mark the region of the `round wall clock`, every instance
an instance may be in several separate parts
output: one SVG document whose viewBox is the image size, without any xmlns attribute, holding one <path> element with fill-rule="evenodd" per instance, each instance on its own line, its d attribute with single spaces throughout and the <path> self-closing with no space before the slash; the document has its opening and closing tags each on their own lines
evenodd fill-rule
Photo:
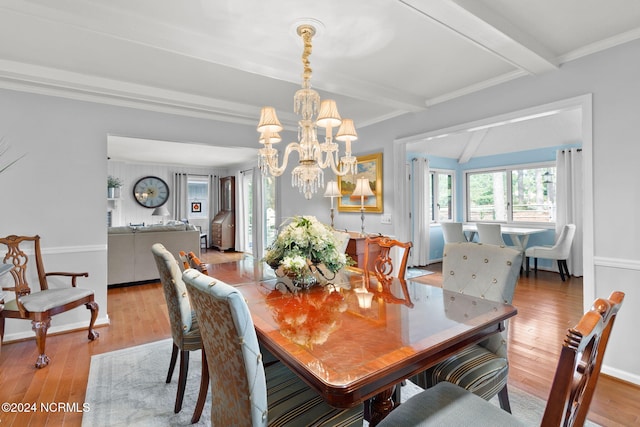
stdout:
<svg viewBox="0 0 640 427">
<path fill-rule="evenodd" d="M 169 194 L 169 188 L 165 181 L 160 178 L 153 176 L 146 176 L 137 181 L 133 188 L 133 195 L 135 200 L 142 206 L 149 208 L 155 208 L 161 206 L 168 200 Z"/>
</svg>

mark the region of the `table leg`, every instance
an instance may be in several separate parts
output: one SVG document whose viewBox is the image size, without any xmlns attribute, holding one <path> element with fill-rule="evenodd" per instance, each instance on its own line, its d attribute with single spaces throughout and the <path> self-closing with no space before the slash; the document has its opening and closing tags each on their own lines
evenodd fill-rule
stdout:
<svg viewBox="0 0 640 427">
<path fill-rule="evenodd" d="M 370 403 L 371 417 L 369 424 L 371 427 L 375 426 L 391 412 L 394 408 L 396 406 L 393 400 L 395 385 L 389 389 L 383 391 L 372 398 Z"/>
</svg>

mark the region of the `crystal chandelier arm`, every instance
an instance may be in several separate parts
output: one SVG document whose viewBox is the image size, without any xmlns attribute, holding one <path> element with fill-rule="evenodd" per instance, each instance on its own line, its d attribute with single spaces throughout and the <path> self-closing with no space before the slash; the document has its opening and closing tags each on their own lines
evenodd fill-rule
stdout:
<svg viewBox="0 0 640 427">
<path fill-rule="evenodd" d="M 283 174 L 287 167 L 290 154 L 294 151 L 297 151 L 300 156 L 301 154 L 301 147 L 299 143 L 291 142 L 293 143 L 288 144 L 285 150 L 283 158 L 282 165 L 278 168 L 277 161 L 277 156 L 270 157 L 267 161 L 267 165 L 270 173 L 274 176 L 280 176 Z"/>
</svg>

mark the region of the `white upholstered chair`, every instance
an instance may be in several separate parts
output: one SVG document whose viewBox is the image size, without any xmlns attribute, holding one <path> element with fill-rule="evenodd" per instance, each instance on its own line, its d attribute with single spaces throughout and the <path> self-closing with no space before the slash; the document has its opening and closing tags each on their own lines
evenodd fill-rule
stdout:
<svg viewBox="0 0 640 427">
<path fill-rule="evenodd" d="M 446 243 L 460 243 L 467 242 L 467 239 L 463 231 L 463 224 L 459 222 L 443 222 L 441 224 L 444 241 Z"/>
<path fill-rule="evenodd" d="M 282 363 L 264 366 L 252 317 L 244 298 L 239 289 L 189 268 L 183 275 L 201 330 L 210 376 L 212 401 L 211 424 L 227 426 L 265 426 L 269 425 L 288 426 L 363 426 L 363 405 L 345 410 L 335 409 L 324 402 L 320 396 Z"/>
<path fill-rule="evenodd" d="M 568 330 L 563 343 L 558 364 L 545 410 L 540 426 L 582 426 L 585 421 L 600 372 L 603 358 L 611 331 L 618 311 L 624 299 L 624 292 L 613 292 L 608 299 L 598 299 L 575 327 Z M 392 411 L 378 426 L 383 427 L 432 426 L 443 427 L 474 426 L 522 426 L 527 425 L 516 417 L 499 409 L 494 405 L 451 383 L 443 382 L 414 396 Z"/>
<path fill-rule="evenodd" d="M 495 245 L 506 245 L 503 239 L 501 229 L 501 224 L 491 223 L 478 223 L 477 225 L 478 241 L 479 243 Z"/>
<path fill-rule="evenodd" d="M 557 263 L 562 282 L 565 281 L 565 275 L 570 278 L 570 273 L 566 261 L 570 254 L 572 244 L 577 227 L 573 224 L 566 224 L 563 228 L 554 245 L 552 246 L 534 246 L 527 248 L 525 252 L 526 260 L 526 274 L 529 275 L 529 259 L 534 257 L 534 271 L 537 272 L 537 262 L 538 258 L 557 260 Z"/>
<path fill-rule="evenodd" d="M 511 303 L 518 278 L 522 259 L 519 251 L 502 246 L 473 243 L 450 243 L 445 245 L 442 264 L 443 289 L 505 303 Z M 507 350 L 507 324 L 505 330 L 475 345 L 470 346 L 412 378 L 421 387 L 428 388 L 444 381 L 452 382 L 488 400 L 497 394 L 502 408 L 506 411 L 510 412 L 507 388 L 508 369 Z"/>
</svg>

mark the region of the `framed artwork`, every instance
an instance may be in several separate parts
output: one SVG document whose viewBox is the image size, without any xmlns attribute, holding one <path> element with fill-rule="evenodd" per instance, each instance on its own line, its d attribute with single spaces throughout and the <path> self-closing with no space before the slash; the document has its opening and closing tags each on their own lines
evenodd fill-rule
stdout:
<svg viewBox="0 0 640 427">
<path fill-rule="evenodd" d="M 337 177 L 341 195 L 338 199 L 338 212 L 360 212 L 360 197 L 352 195 L 358 178 L 367 178 L 374 196 L 367 197 L 364 202 L 364 212 L 383 213 L 383 153 L 376 153 L 371 155 L 357 156 L 357 166 L 356 175 L 348 174 L 341 177 Z"/>
<path fill-rule="evenodd" d="M 191 212 L 194 213 L 200 213 L 202 209 L 201 203 L 199 202 L 191 202 Z"/>
</svg>

